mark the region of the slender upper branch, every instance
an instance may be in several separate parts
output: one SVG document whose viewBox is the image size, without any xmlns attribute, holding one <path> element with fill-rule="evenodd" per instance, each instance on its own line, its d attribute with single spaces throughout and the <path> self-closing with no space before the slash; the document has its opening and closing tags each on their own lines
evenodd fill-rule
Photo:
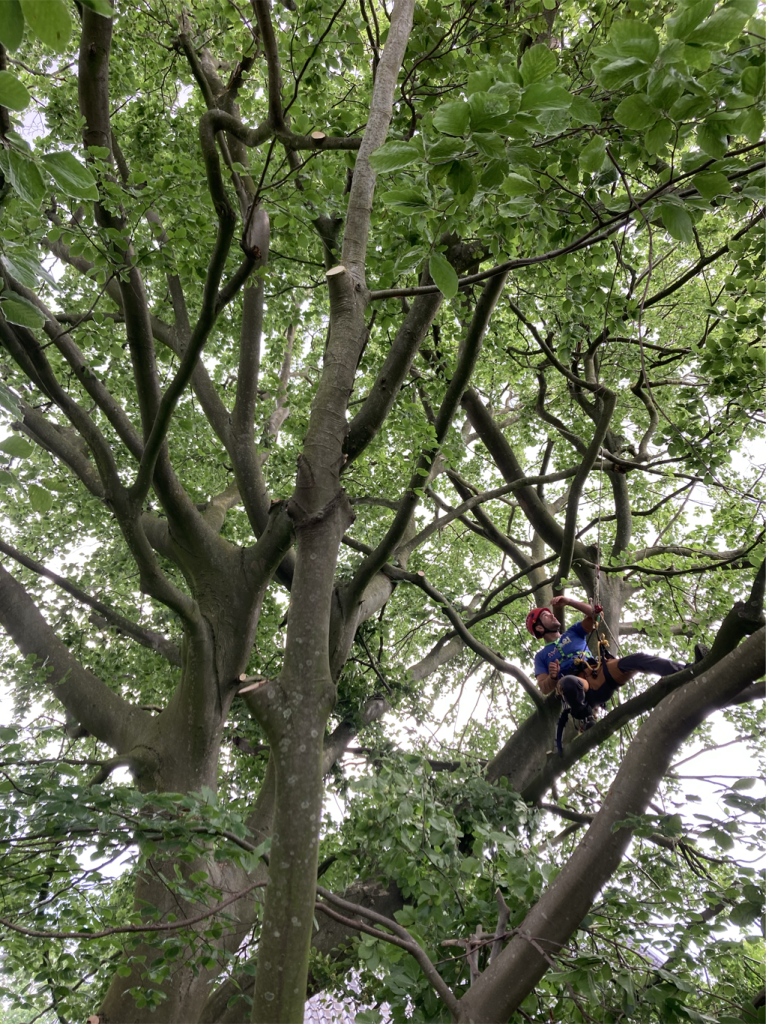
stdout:
<svg viewBox="0 0 766 1024">
<path fill-rule="evenodd" d="M 5 347 L 17 363 L 58 407 L 87 444 L 94 457 L 105 491 L 114 497 L 123 491 L 110 445 L 88 413 L 68 395 L 57 379 L 42 347 L 32 332 L 26 328 L 11 325 L 0 314 L 0 337 Z"/>
<path fill-rule="evenodd" d="M 451 522 L 468 512 L 485 503 L 513 492 L 525 486 L 530 486 L 536 484 L 554 482 L 569 478 L 575 475 L 577 471 L 576 466 L 556 473 L 528 477 L 521 481 L 517 481 L 492 490 L 477 494 L 466 500 L 443 516 L 439 517 L 430 523 L 410 540 L 398 548 L 398 554 L 406 556 L 422 544 L 435 532 L 442 529 Z"/>
<path fill-rule="evenodd" d="M 10 279 L 13 290 L 37 306 L 46 318 L 43 329 L 59 350 L 72 368 L 79 382 L 104 414 L 133 457 L 140 458 L 143 451 L 143 443 L 138 433 L 123 408 L 97 376 L 70 335 L 62 327 L 55 315 L 35 293 L 18 282 Z"/>
<path fill-rule="evenodd" d="M 406 314 L 366 399 L 350 423 L 344 449 L 347 456 L 346 469 L 352 464 L 376 435 L 392 408 L 402 384 L 410 370 L 413 360 L 443 301 L 442 292 L 417 297 Z M 446 253 L 447 258 L 458 272 L 477 261 L 476 247 L 455 241 L 449 236 L 442 236 L 439 243 L 446 244 L 452 241 Z M 432 280 L 426 266 L 421 274 L 421 283 L 425 284 Z"/>
<path fill-rule="evenodd" d="M 264 298 L 264 280 L 260 275 L 253 284 L 245 290 L 240 335 L 240 351 L 236 398 L 231 418 L 234 432 L 241 437 L 248 435 L 252 441 L 260 367 L 260 355 L 263 324 Z M 270 235 L 268 214 L 261 208 L 252 213 L 253 240 L 258 250 L 256 268 L 267 266 Z M 256 4 L 256 10 L 262 5 Z"/>
<path fill-rule="evenodd" d="M 32 441 L 53 455 L 75 475 L 91 494 L 100 499 L 105 498 L 105 488 L 97 471 L 88 457 L 88 449 L 81 436 L 73 429 L 53 422 L 38 410 L 21 400 L 19 404 L 23 417 L 20 428 Z"/>
<path fill-rule="evenodd" d="M 526 476 L 508 442 L 474 389 L 468 389 L 463 397 L 462 402 L 472 426 L 484 443 L 503 477 L 509 482 L 523 482 Z M 553 550 L 560 551 L 563 543 L 563 530 L 538 495 L 533 486 L 526 487 L 522 486 L 516 493 L 520 507 L 533 527 Z"/>
<path fill-rule="evenodd" d="M 366 253 L 376 176 L 369 162 L 370 154 L 385 142 L 392 114 L 394 93 L 399 73 L 412 27 L 415 0 L 396 0 L 384 49 L 377 68 L 366 128 L 356 161 L 347 210 L 346 224 L 343 240 L 341 260 L 357 284 L 364 284 Z"/>
<path fill-rule="evenodd" d="M 161 634 L 141 626 L 117 612 L 107 605 L 88 594 L 69 581 L 55 573 L 6 542 L 0 539 L 0 550 L 33 572 L 50 580 L 77 600 L 90 607 L 106 620 L 107 624 L 116 628 L 142 645 L 157 652 L 173 665 L 180 666 L 181 660 L 178 648 Z"/>
<path fill-rule="evenodd" d="M 282 79 L 278 48 L 277 42 L 271 17 L 271 0 L 255 0 L 252 4 L 262 41 L 267 64 L 267 90 L 269 122 L 275 130 L 283 128 L 285 124 L 282 105 Z"/>
<path fill-rule="evenodd" d="M 559 578 L 564 579 L 569 574 L 576 543 L 577 520 L 579 509 L 579 501 L 586 481 L 595 463 L 604 440 L 616 403 L 616 394 L 605 388 L 601 391 L 602 407 L 600 418 L 587 451 L 584 455 L 570 488 L 562 544 L 560 551 Z"/>
<path fill-rule="evenodd" d="M 461 397 L 471 378 L 493 312 L 505 283 L 505 276 L 499 276 L 487 282 L 479 299 L 460 351 L 454 374 L 450 381 L 435 420 L 435 444 L 421 453 L 393 522 L 373 553 L 364 560 L 344 594 L 344 600 L 353 603 L 363 592 L 370 580 L 383 566 L 401 542 L 419 501 L 424 483 L 433 470 L 434 462 L 456 412 Z"/>
<path fill-rule="evenodd" d="M 522 670 L 511 664 L 476 638 L 467 627 L 458 613 L 446 597 L 430 584 L 422 573 L 410 573 L 387 564 L 383 569 L 384 573 L 394 579 L 407 581 L 419 587 L 442 609 L 465 644 L 495 668 L 504 673 L 518 680 L 537 708 L 543 706 L 544 700 L 532 681 Z"/>
</svg>

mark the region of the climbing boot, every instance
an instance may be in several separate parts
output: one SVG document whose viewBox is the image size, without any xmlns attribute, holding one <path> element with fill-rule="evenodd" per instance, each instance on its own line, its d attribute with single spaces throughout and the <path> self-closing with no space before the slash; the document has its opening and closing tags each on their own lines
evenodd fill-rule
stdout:
<svg viewBox="0 0 766 1024">
<path fill-rule="evenodd" d="M 578 734 L 581 734 L 593 727 L 596 723 L 596 718 L 592 715 L 588 715 L 586 718 L 577 720 L 576 718 L 574 721 L 575 728 Z"/>
<path fill-rule="evenodd" d="M 710 648 L 704 644 L 696 643 L 693 648 L 694 654 L 694 662 L 695 664 L 704 659 L 709 654 Z"/>
</svg>

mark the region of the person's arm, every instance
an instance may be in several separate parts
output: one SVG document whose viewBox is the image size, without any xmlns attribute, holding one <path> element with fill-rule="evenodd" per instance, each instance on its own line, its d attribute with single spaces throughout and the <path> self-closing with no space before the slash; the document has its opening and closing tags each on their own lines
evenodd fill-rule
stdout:
<svg viewBox="0 0 766 1024">
<path fill-rule="evenodd" d="M 560 664 L 558 660 L 549 662 L 548 673 L 541 673 L 536 676 L 536 680 L 539 688 L 543 695 L 547 696 L 555 691 L 559 676 Z"/>
<path fill-rule="evenodd" d="M 559 607 L 566 606 L 571 607 L 581 612 L 584 617 L 582 621 L 583 627 L 588 634 L 596 628 L 596 618 L 602 609 L 597 604 L 596 606 L 570 598 L 563 596 L 557 596 L 551 601 L 551 606 L 554 610 Z"/>
</svg>

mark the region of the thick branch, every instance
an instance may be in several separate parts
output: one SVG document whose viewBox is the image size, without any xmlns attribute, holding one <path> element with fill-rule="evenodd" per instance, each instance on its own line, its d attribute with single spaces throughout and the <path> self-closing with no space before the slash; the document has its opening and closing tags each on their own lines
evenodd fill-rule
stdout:
<svg viewBox="0 0 766 1024">
<path fill-rule="evenodd" d="M 546 952 L 557 952 L 568 941 L 592 905 L 596 895 L 617 868 L 632 837 L 632 827 L 620 824 L 633 815 L 642 814 L 677 750 L 711 712 L 727 704 L 748 683 L 763 673 L 763 643 L 766 630 L 762 628 L 723 660 L 681 688 L 644 723 L 628 751 L 604 803 L 588 831 L 559 876 L 526 917 L 516 936 L 460 1002 L 459 1021 L 507 1019 L 548 969 Z"/>
<path fill-rule="evenodd" d="M 474 389 L 468 389 L 463 397 L 462 402 L 472 426 L 482 440 L 502 475 L 509 482 L 523 482 L 526 476 L 507 441 Z M 555 551 L 561 551 L 564 540 L 564 532 L 532 486 L 522 487 L 516 492 L 518 502 L 528 520 L 545 543 Z M 575 552 L 585 554 L 585 547 L 575 544 Z"/>
<path fill-rule="evenodd" d="M 120 697 L 77 661 L 47 623 L 22 585 L 0 565 L 0 622 L 24 656 L 36 658 L 44 685 L 52 686 L 54 694 L 84 728 L 120 753 L 129 753 L 142 730 L 151 720 L 151 716 Z"/>
</svg>

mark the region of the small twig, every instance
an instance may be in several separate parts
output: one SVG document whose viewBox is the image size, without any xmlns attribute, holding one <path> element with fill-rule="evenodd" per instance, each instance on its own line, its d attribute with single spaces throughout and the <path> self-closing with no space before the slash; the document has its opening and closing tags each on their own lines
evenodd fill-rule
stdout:
<svg viewBox="0 0 766 1024">
<path fill-rule="evenodd" d="M 396 945 L 410 953 L 417 962 L 426 977 L 453 1016 L 457 1016 L 459 1008 L 458 1001 L 451 989 L 441 977 L 425 951 L 406 929 L 389 918 L 351 902 L 345 900 L 318 885 L 316 889 L 319 896 L 346 911 L 363 917 L 390 930 L 394 934 L 390 935 L 361 921 L 355 921 L 342 915 L 325 904 L 316 903 L 315 908 L 344 924 Z"/>
<path fill-rule="evenodd" d="M 176 922 L 171 922 L 154 925 L 132 925 L 112 927 L 101 931 L 67 932 L 52 932 L 26 928 L 11 922 L 4 918 L 0 918 L 0 924 L 16 932 L 30 937 L 50 939 L 95 939 L 117 934 L 129 934 L 180 930 L 194 925 L 213 916 L 257 888 L 267 886 L 267 881 L 259 881 L 233 894 L 219 904 L 202 914 Z"/>
<path fill-rule="evenodd" d="M 495 894 L 498 905 L 498 919 L 491 951 L 489 957 L 488 963 L 492 963 L 502 950 L 506 929 L 510 915 L 510 910 L 505 901 L 500 889 L 498 888 Z"/>
</svg>

